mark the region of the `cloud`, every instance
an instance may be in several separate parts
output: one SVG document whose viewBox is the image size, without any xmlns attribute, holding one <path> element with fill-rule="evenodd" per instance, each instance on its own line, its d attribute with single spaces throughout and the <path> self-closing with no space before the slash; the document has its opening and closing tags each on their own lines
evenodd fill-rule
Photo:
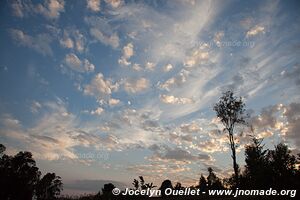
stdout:
<svg viewBox="0 0 300 200">
<path fill-rule="evenodd" d="M 100 107 L 99 106 L 96 110 L 92 110 L 91 113 L 93 115 L 101 115 L 104 111 L 104 109 Z"/>
<path fill-rule="evenodd" d="M 75 49 L 76 50 L 80 53 L 81 53 L 84 51 L 85 47 L 86 39 L 84 35 L 78 30 L 74 29 L 67 29 L 63 31 L 63 36 L 59 41 L 61 46 L 65 48 L 71 49 Z"/>
<path fill-rule="evenodd" d="M 87 8 L 94 12 L 99 12 L 100 10 L 100 0 L 87 0 Z"/>
<path fill-rule="evenodd" d="M 40 14 L 49 19 L 57 19 L 59 18 L 61 13 L 64 12 L 64 7 L 65 3 L 64 0 L 45 0 L 43 4 L 39 3 L 40 4 L 34 4 L 29 0 L 30 1 L 14 0 L 11 5 L 12 11 L 14 16 L 21 17 L 23 17 L 34 14 Z"/>
<path fill-rule="evenodd" d="M 286 77 L 294 81 L 295 81 L 295 83 L 297 86 L 300 85 L 300 77 L 297 75 L 300 74 L 300 63 L 299 65 L 298 63 L 294 65 L 291 69 L 287 70 L 283 70 L 281 73 L 282 76 L 285 77 Z"/>
<path fill-rule="evenodd" d="M 15 0 L 17 1 L 13 1 L 11 4 L 12 11 L 14 16 L 20 17 L 24 17 L 24 11 L 26 8 L 25 9 L 26 5 L 26 4 L 24 5 L 23 1 L 19 0 Z"/>
<path fill-rule="evenodd" d="M 159 84 L 159 87 L 168 91 L 173 87 L 175 86 L 179 87 L 183 85 L 187 80 L 187 76 L 188 77 L 190 72 L 186 70 L 182 69 L 184 70 L 182 70 L 175 76 L 169 79 L 163 83 Z"/>
<path fill-rule="evenodd" d="M 252 37 L 260 33 L 264 33 L 265 28 L 262 26 L 256 25 L 256 26 L 247 31 L 246 36 L 247 37 Z"/>
<path fill-rule="evenodd" d="M 168 72 L 172 70 L 173 68 L 174 67 L 170 64 L 168 64 L 163 67 L 164 72 Z"/>
<path fill-rule="evenodd" d="M 299 133 L 300 127 L 299 125 L 300 121 L 300 103 L 296 102 L 291 103 L 286 105 L 278 104 L 262 108 L 260 115 L 254 116 L 250 119 L 250 123 L 256 130 L 258 137 L 272 137 L 275 133 L 285 140 L 288 140 L 298 148 L 300 147 Z"/>
<path fill-rule="evenodd" d="M 61 39 L 60 42 L 61 45 L 66 48 L 72 49 L 74 46 L 73 40 L 70 38 L 63 38 L 65 39 Z"/>
<path fill-rule="evenodd" d="M 300 103 L 296 102 L 295 103 L 291 103 L 287 106 L 286 107 L 286 112 L 284 112 L 284 116 L 285 116 L 288 122 L 284 131 L 285 133 L 286 131 L 286 137 L 290 139 L 297 147 L 298 149 L 300 146 L 300 141 L 299 137 L 300 129 Z"/>
<path fill-rule="evenodd" d="M 173 148 L 169 147 L 165 145 L 157 145 L 155 144 L 151 146 L 148 148 L 154 152 L 154 154 L 149 159 L 153 161 L 157 161 L 159 160 L 171 162 L 173 161 L 177 161 L 187 163 L 189 163 L 193 161 L 212 161 L 212 159 L 210 155 L 204 154 L 193 155 L 192 153 L 188 151 L 177 147 Z"/>
<path fill-rule="evenodd" d="M 89 131 L 89 127 L 82 125 L 75 115 L 69 112 L 66 108 L 66 104 L 58 98 L 57 102 L 49 102 L 43 103 L 43 115 L 34 121 L 33 125 L 25 128 L 19 120 L 15 119 L 10 115 L 1 115 L 0 134 L 7 139 L 14 141 L 11 145 L 15 145 L 20 149 L 30 151 L 34 154 L 35 158 L 43 160 L 62 160 L 69 159 L 86 164 L 91 161 L 81 156 L 76 150 L 76 147 L 87 148 L 93 153 L 95 149 L 97 152 L 104 151 L 117 150 L 118 140 L 116 137 L 111 134 L 101 134 L 96 131 Z M 95 114 L 99 114 L 102 109 L 96 109 Z"/>
<path fill-rule="evenodd" d="M 43 55 L 52 55 L 53 53 L 50 44 L 52 40 L 52 38 L 47 34 L 39 34 L 34 37 L 29 35 L 28 35 L 22 31 L 17 29 L 11 29 L 10 32 L 12 38 L 16 43 L 16 44 L 30 48 L 34 49 L 37 52 L 42 54 Z"/>
<path fill-rule="evenodd" d="M 119 84 L 117 83 L 114 84 L 111 79 L 105 79 L 105 78 L 102 73 L 98 73 L 92 80 L 90 83 L 84 86 L 84 94 L 93 96 L 98 97 L 102 95 L 110 95 L 113 91 L 117 91 L 119 87 Z"/>
<path fill-rule="evenodd" d="M 127 45 L 123 47 L 123 54 L 119 60 L 118 59 L 119 64 L 126 66 L 130 65 L 132 63 L 127 60 L 130 59 L 134 54 L 134 49 L 133 49 L 134 47 L 132 43 L 128 43 Z"/>
<path fill-rule="evenodd" d="M 148 70 L 153 71 L 156 65 L 155 63 L 150 62 L 146 62 L 145 68 Z"/>
<path fill-rule="evenodd" d="M 90 33 L 95 39 L 104 44 L 113 48 L 115 48 L 119 47 L 119 40 L 120 40 L 118 35 L 106 19 L 101 17 L 85 17 L 85 21 L 89 26 L 90 24 Z"/>
<path fill-rule="evenodd" d="M 209 56 L 209 52 L 200 48 L 201 49 L 194 50 L 191 54 L 191 55 L 186 58 L 184 62 L 184 65 L 188 67 L 192 67 L 196 65 L 198 65 L 204 62 L 208 61 Z"/>
<path fill-rule="evenodd" d="M 135 63 L 132 65 L 132 69 L 136 71 L 141 71 L 142 70 L 142 66 L 141 68 L 140 64 Z"/>
<path fill-rule="evenodd" d="M 124 4 L 124 1 L 122 0 L 105 0 L 105 2 L 111 6 L 111 7 L 116 9 L 117 8 L 118 8 Z"/>
<path fill-rule="evenodd" d="M 213 40 L 218 47 L 220 47 L 222 40 L 224 36 L 224 31 L 220 31 L 216 33 L 215 32 L 214 39 Z"/>
<path fill-rule="evenodd" d="M 127 45 L 123 47 L 123 56 L 127 59 L 128 59 L 134 55 L 133 44 L 132 43 L 128 43 Z"/>
<path fill-rule="evenodd" d="M 188 104 L 193 103 L 193 100 L 188 98 L 179 97 L 175 97 L 171 95 L 170 96 L 168 95 L 160 95 L 160 100 L 165 103 L 168 104 Z"/>
<path fill-rule="evenodd" d="M 71 53 L 66 55 L 64 61 L 69 68 L 77 72 L 83 73 L 86 72 L 93 72 L 95 68 L 95 66 L 86 59 L 83 60 L 83 61 L 78 58 L 75 54 Z"/>
<path fill-rule="evenodd" d="M 140 92 L 148 88 L 149 86 L 149 80 L 148 80 L 145 78 L 141 78 L 137 79 L 127 79 L 124 83 L 124 87 L 125 91 L 127 91 L 129 93 L 135 93 Z"/>
<path fill-rule="evenodd" d="M 30 109 L 32 113 L 38 113 L 39 111 L 42 107 L 42 105 L 37 101 L 33 101 L 31 105 Z"/>
<path fill-rule="evenodd" d="M 110 98 L 108 102 L 110 106 L 114 106 L 120 103 L 120 100 L 118 99 Z"/>
<path fill-rule="evenodd" d="M 37 7 L 39 13 L 43 14 L 46 17 L 51 19 L 55 19 L 59 17 L 61 12 L 65 11 L 64 10 L 64 1 L 62 0 L 49 0 L 43 5 L 39 4 Z"/>
<path fill-rule="evenodd" d="M 198 133 L 203 129 L 195 122 L 193 122 L 189 124 L 182 124 L 180 127 L 181 131 L 185 133 Z"/>
<path fill-rule="evenodd" d="M 119 46 L 119 38 L 117 34 L 116 33 L 112 33 L 114 34 L 108 36 L 103 33 L 98 29 L 94 28 L 90 29 L 90 34 L 95 37 L 95 38 L 101 42 L 106 45 L 110 45 L 111 47 L 116 48 Z"/>
<path fill-rule="evenodd" d="M 270 128 L 274 128 L 276 127 L 277 119 L 277 115 L 279 111 L 283 109 L 282 105 L 275 105 L 273 106 L 269 106 L 262 109 L 260 114 L 257 116 L 252 117 L 250 120 L 250 124 L 259 129 Z"/>
</svg>

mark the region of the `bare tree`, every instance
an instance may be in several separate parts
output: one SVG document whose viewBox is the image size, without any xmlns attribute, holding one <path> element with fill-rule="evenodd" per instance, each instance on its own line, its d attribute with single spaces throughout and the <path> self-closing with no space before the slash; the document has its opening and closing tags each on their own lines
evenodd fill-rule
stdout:
<svg viewBox="0 0 300 200">
<path fill-rule="evenodd" d="M 239 167 L 236 161 L 236 145 L 234 139 L 234 129 L 237 124 L 245 124 L 245 120 L 244 116 L 245 112 L 245 105 L 243 102 L 241 97 L 235 97 L 232 91 L 228 91 L 222 94 L 224 95 L 220 98 L 219 102 L 215 104 L 214 109 L 216 112 L 217 116 L 221 121 L 224 126 L 224 131 L 228 133 L 232 155 L 234 172 L 235 174 L 236 184 L 238 184 L 239 172 Z"/>
</svg>

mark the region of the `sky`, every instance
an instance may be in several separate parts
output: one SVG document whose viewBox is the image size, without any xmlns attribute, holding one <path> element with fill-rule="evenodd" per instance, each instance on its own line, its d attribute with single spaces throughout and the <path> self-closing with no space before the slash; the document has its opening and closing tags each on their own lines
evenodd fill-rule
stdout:
<svg viewBox="0 0 300 200">
<path fill-rule="evenodd" d="M 185 186 L 196 185 L 201 174 L 207 175 L 207 167 L 212 167 L 219 177 L 228 177 L 233 172 L 228 139 L 222 131 L 223 127 L 212 108 L 224 91 L 230 90 L 242 97 L 250 117 L 246 120 L 254 127 L 237 126 L 236 135 L 238 164 L 244 166 L 244 146 L 251 141 L 251 134 L 264 139 L 265 148 L 272 148 L 279 142 L 285 142 L 296 154 L 300 147 L 300 25 L 300 3 L 296 1 L 214 1 L 178 0 L 171 1 L 81 0 L 77 1 L 61 0 L 33 1 L 29 0 L 3 0 L 0 4 L 0 141 L 7 147 L 7 153 L 12 155 L 20 151 L 31 151 L 42 173 L 53 172 L 62 177 L 65 187 L 64 193 L 97 192 L 104 183 L 111 182 L 120 187 L 130 186 L 133 179 L 142 174 L 146 181 L 159 185 L 165 178 L 180 182 Z"/>
</svg>

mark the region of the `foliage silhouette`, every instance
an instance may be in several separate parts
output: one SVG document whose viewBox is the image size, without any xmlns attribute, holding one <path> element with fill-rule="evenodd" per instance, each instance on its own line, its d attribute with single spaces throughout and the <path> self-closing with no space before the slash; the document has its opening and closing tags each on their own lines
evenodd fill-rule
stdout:
<svg viewBox="0 0 300 200">
<path fill-rule="evenodd" d="M 30 200 L 38 194 L 37 189 L 39 187 L 39 195 L 42 195 L 41 191 L 44 191 L 46 187 L 51 190 L 47 191 L 52 193 L 49 193 L 54 195 L 47 196 L 51 199 L 53 199 L 57 193 L 58 195 L 62 189 L 62 184 L 58 181 L 59 179 L 54 178 L 54 180 L 46 183 L 44 178 L 41 184 L 40 179 L 41 173 L 36 165 L 36 163 L 32 156 L 31 152 L 20 152 L 13 156 L 9 156 L 4 153 L 5 149 L 5 145 L 1 145 L 0 170 L 0 199 L 3 200 Z M 50 176 L 47 174 L 46 178 Z M 51 174 L 55 177 L 55 174 Z M 44 196 L 42 199 L 46 199 Z"/>
<path fill-rule="evenodd" d="M 207 190 L 207 184 L 208 184 L 204 176 L 201 174 L 201 176 L 199 180 L 199 186 L 198 186 L 201 191 L 206 192 Z"/>
<path fill-rule="evenodd" d="M 165 194 L 166 189 L 170 188 L 173 189 L 172 182 L 169 180 L 164 180 L 161 185 L 159 189 L 161 190 L 161 194 L 164 198 L 166 196 L 166 192 Z"/>
<path fill-rule="evenodd" d="M 264 140 L 253 137 L 253 143 L 245 147 L 245 170 L 243 174 L 241 182 L 246 186 L 255 189 L 267 189 L 269 180 L 265 178 L 271 176 L 270 171 L 270 166 L 266 157 L 268 151 L 263 149 L 264 146 L 260 143 Z"/>
<path fill-rule="evenodd" d="M 136 179 L 134 179 L 132 185 L 133 185 L 135 190 L 140 190 L 138 189 L 143 190 L 152 189 L 158 186 L 153 185 L 152 181 L 151 183 L 145 183 L 145 181 L 143 177 L 144 176 L 139 176 L 140 181 L 139 181 Z"/>
<path fill-rule="evenodd" d="M 238 186 L 239 171 L 239 167 L 236 161 L 236 146 L 234 138 L 234 129 L 237 124 L 245 124 L 245 105 L 243 102 L 241 97 L 239 98 L 235 97 L 232 91 L 228 91 L 224 93 L 223 94 L 218 103 L 215 104 L 214 109 L 216 112 L 217 116 L 221 121 L 225 128 L 224 130 L 228 133 L 229 140 L 230 142 L 230 146 L 232 153 L 233 165 L 235 176 L 235 181 Z"/>
<path fill-rule="evenodd" d="M 61 177 L 55 175 L 57 174 L 54 173 L 47 173 L 38 183 L 36 187 L 36 195 L 38 200 L 41 199 L 55 199 L 60 193 L 63 187 L 62 180 L 61 182 Z"/>
<path fill-rule="evenodd" d="M 211 167 L 209 167 L 208 170 L 209 174 L 207 178 L 207 185 L 208 189 L 222 189 L 224 188 L 222 183 L 221 181 L 216 175 Z"/>
<path fill-rule="evenodd" d="M 185 188 L 181 186 L 183 185 L 179 182 L 177 182 L 174 188 L 174 190 L 182 190 Z"/>
</svg>

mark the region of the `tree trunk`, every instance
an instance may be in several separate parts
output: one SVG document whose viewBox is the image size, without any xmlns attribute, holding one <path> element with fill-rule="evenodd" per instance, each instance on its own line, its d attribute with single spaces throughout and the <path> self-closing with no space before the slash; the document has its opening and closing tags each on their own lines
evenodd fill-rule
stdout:
<svg viewBox="0 0 300 200">
<path fill-rule="evenodd" d="M 236 155 L 235 144 L 233 135 L 232 130 L 233 129 L 229 129 L 228 131 L 229 133 L 230 145 L 232 153 L 233 165 L 235 177 L 236 186 L 238 186 L 239 181 L 239 177 L 238 173 L 239 169 L 237 168 L 239 168 L 237 163 L 236 160 Z"/>
</svg>

